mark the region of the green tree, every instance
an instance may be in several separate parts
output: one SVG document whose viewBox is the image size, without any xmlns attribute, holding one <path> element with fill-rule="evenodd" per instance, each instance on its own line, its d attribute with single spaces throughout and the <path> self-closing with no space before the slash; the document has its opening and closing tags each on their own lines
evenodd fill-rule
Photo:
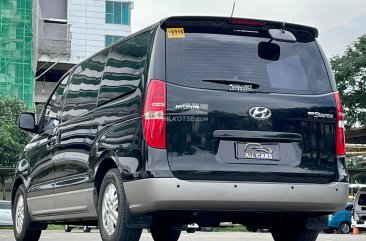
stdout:
<svg viewBox="0 0 366 241">
<path fill-rule="evenodd" d="M 360 124 L 362 126 L 366 126 L 366 34 L 357 39 L 352 45 L 348 46 L 343 55 L 337 55 L 331 59 L 331 63 L 338 89 L 341 94 L 343 107 L 344 105 L 345 118 L 347 122 L 346 127 L 348 129 L 356 124 Z"/>
<path fill-rule="evenodd" d="M 19 155 L 22 151 L 24 147 L 30 139 L 30 135 L 27 133 L 18 129 L 17 123 L 20 112 L 27 111 L 26 105 L 18 99 L 13 99 L 0 99 L 0 167 L 15 167 L 16 162 L 18 161 Z"/>
</svg>

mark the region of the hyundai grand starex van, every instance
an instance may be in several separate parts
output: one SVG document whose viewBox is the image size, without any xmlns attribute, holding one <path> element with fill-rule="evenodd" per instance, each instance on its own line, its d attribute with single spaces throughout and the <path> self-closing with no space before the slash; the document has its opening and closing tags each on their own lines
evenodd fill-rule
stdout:
<svg viewBox="0 0 366 241">
<path fill-rule="evenodd" d="M 142 228 L 149 228 L 154 241 L 176 241 L 191 222 L 203 227 L 216 227 L 221 222 L 232 222 L 255 228 L 269 229 L 275 241 L 315 241 L 319 231 L 327 227 L 327 215 L 345 208 L 348 189 L 346 180 L 344 123 L 340 97 L 327 60 L 316 39 L 318 35 L 317 29 L 300 25 L 270 21 L 217 17 L 171 17 L 123 39 L 80 63 L 64 75 L 49 98 L 37 123 L 33 113 L 21 113 L 18 127 L 34 134 L 17 164 L 12 199 L 15 237 L 17 241 L 36 241 L 48 224 L 84 225 L 99 226 L 102 241 L 139 241 Z"/>
</svg>

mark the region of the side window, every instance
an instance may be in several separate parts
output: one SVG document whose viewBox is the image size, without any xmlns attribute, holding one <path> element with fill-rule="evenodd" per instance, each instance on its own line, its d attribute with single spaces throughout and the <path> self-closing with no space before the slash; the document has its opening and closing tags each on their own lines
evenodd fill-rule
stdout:
<svg viewBox="0 0 366 241">
<path fill-rule="evenodd" d="M 150 38 L 150 32 L 146 32 L 127 40 L 123 42 L 112 49 L 107 62 L 100 88 L 98 103 L 99 106 L 111 100 L 130 92 L 134 91 L 138 86 L 142 78 L 145 69 L 149 44 Z"/>
<path fill-rule="evenodd" d="M 366 194 L 365 193 L 361 193 L 363 194 L 360 194 L 358 201 L 358 205 L 366 206 Z"/>
<path fill-rule="evenodd" d="M 45 116 L 44 114 L 42 125 L 40 129 L 45 130 L 49 128 L 53 128 L 55 125 L 54 121 L 59 121 L 61 111 L 65 93 L 65 90 L 68 83 L 69 78 L 69 74 L 61 80 L 61 82 L 53 93 L 47 104 L 44 108 L 45 108 Z"/>
<path fill-rule="evenodd" d="M 100 81 L 102 77 L 104 68 L 109 53 L 109 49 L 103 52 L 77 67 L 74 73 L 71 78 L 71 85 L 67 92 L 62 118 L 62 122 L 69 120 L 86 112 L 93 110 L 96 106 L 99 89 Z"/>
</svg>

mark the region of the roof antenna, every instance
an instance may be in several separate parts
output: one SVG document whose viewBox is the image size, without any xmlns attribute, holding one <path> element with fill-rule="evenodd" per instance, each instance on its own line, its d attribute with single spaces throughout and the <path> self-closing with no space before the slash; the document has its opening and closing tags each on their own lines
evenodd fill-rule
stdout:
<svg viewBox="0 0 366 241">
<path fill-rule="evenodd" d="M 233 6 L 231 14 L 231 18 L 232 18 L 234 13 L 235 7 L 235 2 L 233 2 Z"/>
</svg>

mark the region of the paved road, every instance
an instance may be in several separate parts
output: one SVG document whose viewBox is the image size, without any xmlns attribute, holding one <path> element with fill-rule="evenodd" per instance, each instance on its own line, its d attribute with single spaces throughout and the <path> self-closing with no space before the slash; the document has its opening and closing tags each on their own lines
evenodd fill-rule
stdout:
<svg viewBox="0 0 366 241">
<path fill-rule="evenodd" d="M 274 241 L 269 233 L 248 233 L 232 232 L 226 233 L 220 232 L 199 232 L 192 234 L 188 234 L 184 232 L 179 240 L 180 241 L 247 241 Z M 72 241 L 101 241 L 98 231 L 94 230 L 90 233 L 83 233 L 78 231 L 74 231 L 70 233 L 66 233 L 63 231 L 43 231 L 40 241 L 66 241 L 64 240 Z M 356 235 L 348 234 L 350 235 L 330 234 L 320 234 L 317 241 L 366 241 L 366 235 Z M 12 230 L 0 230 L 0 241 L 14 241 Z M 143 232 L 142 236 L 140 241 L 153 241 L 149 233 Z"/>
</svg>

